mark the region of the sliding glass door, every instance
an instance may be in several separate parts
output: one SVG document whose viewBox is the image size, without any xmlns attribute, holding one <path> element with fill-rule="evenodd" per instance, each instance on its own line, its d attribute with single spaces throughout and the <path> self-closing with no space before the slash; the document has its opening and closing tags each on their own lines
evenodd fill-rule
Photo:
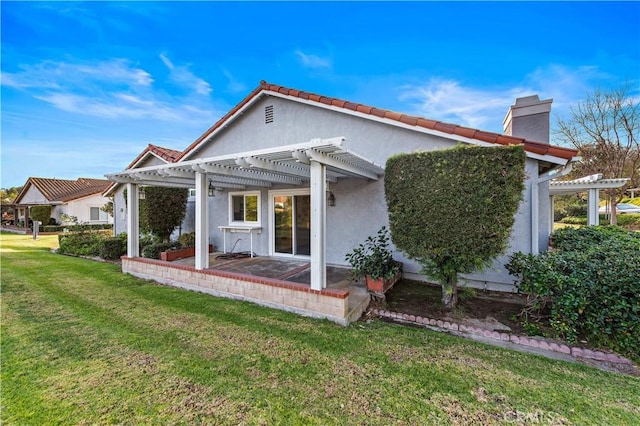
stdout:
<svg viewBox="0 0 640 426">
<path fill-rule="evenodd" d="M 287 192 L 279 191 L 271 194 L 271 210 L 272 220 L 273 250 L 274 254 L 280 254 L 296 256 L 310 256 L 310 196 L 308 191 L 303 191 Z"/>
</svg>

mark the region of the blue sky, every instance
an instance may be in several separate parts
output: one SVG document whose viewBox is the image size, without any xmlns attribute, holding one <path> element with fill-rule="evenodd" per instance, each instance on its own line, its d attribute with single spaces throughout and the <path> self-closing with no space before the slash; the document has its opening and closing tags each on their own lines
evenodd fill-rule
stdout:
<svg viewBox="0 0 640 426">
<path fill-rule="evenodd" d="M 640 95 L 640 2 L 585 2 L 278 2 L 1 2 L 1 188 L 23 185 L 29 176 L 70 179 L 96 177 L 122 170 L 150 143 L 181 151 L 258 85 L 260 80 L 306 91 L 500 133 L 504 115 L 516 97 L 534 94 L 553 99 L 552 121 L 591 91 L 614 89 L 628 84 L 634 97 Z"/>
</svg>

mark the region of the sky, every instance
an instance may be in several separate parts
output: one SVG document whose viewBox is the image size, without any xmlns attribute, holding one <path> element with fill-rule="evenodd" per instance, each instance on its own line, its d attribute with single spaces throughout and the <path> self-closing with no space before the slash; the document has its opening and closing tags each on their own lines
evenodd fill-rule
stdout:
<svg viewBox="0 0 640 426">
<path fill-rule="evenodd" d="M 82 177 L 100 178 L 125 169 L 150 143 L 182 151 L 263 81 L 295 89 L 494 132 L 501 132 L 504 116 L 517 97 L 538 94 L 541 99 L 552 99 L 552 121 L 568 117 L 569 109 L 595 90 L 615 90 L 627 85 L 632 96 L 640 96 L 640 2 L 230 2 L 56 2 L 0 2 L 1 188 L 24 185 L 28 177 L 75 179 Z"/>
</svg>

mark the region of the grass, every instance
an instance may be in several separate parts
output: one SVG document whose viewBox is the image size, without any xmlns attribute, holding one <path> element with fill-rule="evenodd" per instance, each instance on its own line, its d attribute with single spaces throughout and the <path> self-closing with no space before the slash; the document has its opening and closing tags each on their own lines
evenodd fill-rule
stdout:
<svg viewBox="0 0 640 426">
<path fill-rule="evenodd" d="M 233 301 L 161 286 L 120 273 L 116 265 L 53 254 L 47 249 L 56 245 L 56 237 L 42 236 L 37 240 L 25 235 L 1 234 L 0 251 L 2 272 L 1 423 L 7 425 L 73 424 L 196 424 L 245 425 L 439 424 L 633 424 L 640 416 L 640 379 L 485 345 L 422 329 L 393 325 L 378 321 L 360 322 L 345 328 L 326 321 L 313 320 L 243 302 Z"/>
</svg>

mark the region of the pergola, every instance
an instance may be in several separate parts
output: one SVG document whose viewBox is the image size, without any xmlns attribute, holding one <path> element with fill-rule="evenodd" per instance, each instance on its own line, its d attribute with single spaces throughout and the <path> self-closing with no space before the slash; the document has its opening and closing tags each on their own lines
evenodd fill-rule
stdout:
<svg viewBox="0 0 640 426">
<path fill-rule="evenodd" d="M 363 157 L 343 148 L 344 136 L 327 139 L 315 139 L 305 143 L 184 161 L 128 170 L 106 175 L 109 180 L 127 185 L 127 195 L 128 257 L 139 257 L 139 186 L 154 186 L 195 188 L 195 233 L 196 237 L 195 268 L 201 270 L 209 267 L 208 193 L 210 189 L 227 189 L 264 188 L 282 184 L 294 187 L 309 184 L 311 201 L 311 288 L 318 290 L 326 288 L 326 198 L 327 182 L 335 182 L 339 179 L 350 178 L 378 180 L 385 170 Z"/>
<path fill-rule="evenodd" d="M 558 195 L 573 194 L 581 192 L 588 192 L 588 197 L 587 204 L 588 208 L 587 215 L 587 225 L 599 225 L 599 191 L 602 189 L 620 188 L 630 180 L 627 178 L 603 179 L 601 174 L 596 174 L 585 177 L 568 181 L 551 181 L 549 191 L 551 198 L 551 211 L 553 214 L 553 196 Z"/>
</svg>

